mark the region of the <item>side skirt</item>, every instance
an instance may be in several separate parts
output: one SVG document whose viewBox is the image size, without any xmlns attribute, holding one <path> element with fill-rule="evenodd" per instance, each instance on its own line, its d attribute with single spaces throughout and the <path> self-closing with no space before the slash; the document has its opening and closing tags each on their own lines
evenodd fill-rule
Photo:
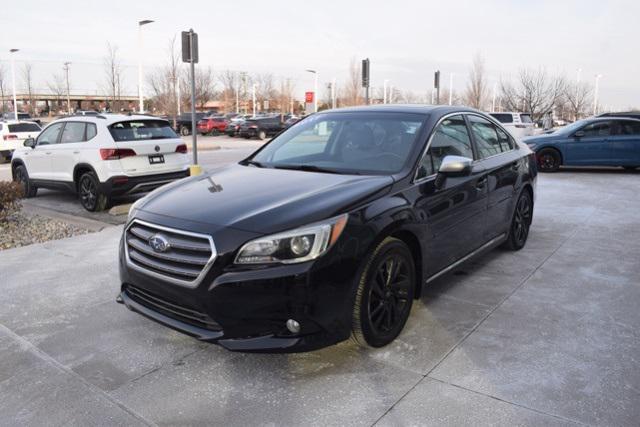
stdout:
<svg viewBox="0 0 640 427">
<path fill-rule="evenodd" d="M 451 271 L 468 260 L 503 243 L 507 238 L 507 233 L 503 233 L 498 236 L 492 239 L 477 249 L 471 252 L 462 258 L 431 276 L 426 280 L 426 283 L 429 283 L 441 276 Z"/>
</svg>

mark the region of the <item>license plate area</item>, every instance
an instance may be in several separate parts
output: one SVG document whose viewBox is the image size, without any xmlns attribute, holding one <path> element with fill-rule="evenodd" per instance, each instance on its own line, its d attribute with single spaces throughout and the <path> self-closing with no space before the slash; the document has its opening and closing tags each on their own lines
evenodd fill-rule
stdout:
<svg viewBox="0 0 640 427">
<path fill-rule="evenodd" d="M 150 165 L 151 164 L 161 164 L 165 163 L 165 160 L 163 155 L 161 154 L 158 155 L 150 155 L 148 156 Z"/>
</svg>

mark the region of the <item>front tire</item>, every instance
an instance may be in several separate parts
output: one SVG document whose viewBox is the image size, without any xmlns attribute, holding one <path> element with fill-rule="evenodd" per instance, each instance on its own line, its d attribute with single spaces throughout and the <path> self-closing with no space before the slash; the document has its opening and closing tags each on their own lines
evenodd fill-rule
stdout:
<svg viewBox="0 0 640 427">
<path fill-rule="evenodd" d="M 264 140 L 266 137 L 267 136 L 265 131 L 259 131 L 258 135 L 258 139 L 260 140 Z"/>
<path fill-rule="evenodd" d="M 189 136 L 191 132 L 187 126 L 182 126 L 180 129 L 180 134 L 183 136 Z"/>
<path fill-rule="evenodd" d="M 38 189 L 32 182 L 29 178 L 25 165 L 21 165 L 16 168 L 14 181 L 20 183 L 23 188 L 24 198 L 32 198 L 36 196 Z"/>
<path fill-rule="evenodd" d="M 526 190 L 524 190 L 518 199 L 511 223 L 507 240 L 504 245 L 507 249 L 515 251 L 522 249 L 525 245 L 529 234 L 529 229 L 532 221 L 533 205 L 530 193 Z"/>
<path fill-rule="evenodd" d="M 370 256 L 359 278 L 358 286 L 352 319 L 352 335 L 355 341 L 361 346 L 382 347 L 392 342 L 401 332 L 409 316 L 415 293 L 416 283 L 416 273 L 412 255 L 406 244 L 399 239 L 388 237 L 380 243 Z"/>
<path fill-rule="evenodd" d="M 537 153 L 538 169 L 542 172 L 556 172 L 559 168 L 561 164 L 561 157 L 558 151 L 550 148 L 546 148 Z"/>
<path fill-rule="evenodd" d="M 99 181 L 94 172 L 88 172 L 82 175 L 78 183 L 78 192 L 81 204 L 88 211 L 93 212 L 97 212 L 105 210 L 108 203 L 108 197 L 100 189 Z"/>
</svg>

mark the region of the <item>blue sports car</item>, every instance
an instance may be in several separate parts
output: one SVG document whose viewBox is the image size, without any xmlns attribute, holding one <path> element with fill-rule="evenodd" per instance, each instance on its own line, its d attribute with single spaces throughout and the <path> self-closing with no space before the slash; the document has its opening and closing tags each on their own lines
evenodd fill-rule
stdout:
<svg viewBox="0 0 640 427">
<path fill-rule="evenodd" d="M 548 134 L 539 135 L 522 139 L 536 154 L 539 170 L 545 172 L 553 172 L 558 170 L 560 166 L 620 166 L 631 170 L 640 166 L 640 119 L 629 117 L 594 117 L 578 121 Z"/>
</svg>

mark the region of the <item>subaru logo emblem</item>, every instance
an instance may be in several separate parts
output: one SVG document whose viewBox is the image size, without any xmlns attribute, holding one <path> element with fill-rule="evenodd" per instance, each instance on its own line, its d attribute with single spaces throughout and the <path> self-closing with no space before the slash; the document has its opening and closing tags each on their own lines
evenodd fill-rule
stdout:
<svg viewBox="0 0 640 427">
<path fill-rule="evenodd" d="M 154 234 L 149 238 L 148 242 L 152 249 L 156 252 L 161 253 L 165 252 L 170 249 L 170 244 L 166 237 L 161 234 Z"/>
<path fill-rule="evenodd" d="M 157 144 L 154 149 L 155 149 L 156 152 L 159 152 L 160 150 L 160 148 Z"/>
</svg>

